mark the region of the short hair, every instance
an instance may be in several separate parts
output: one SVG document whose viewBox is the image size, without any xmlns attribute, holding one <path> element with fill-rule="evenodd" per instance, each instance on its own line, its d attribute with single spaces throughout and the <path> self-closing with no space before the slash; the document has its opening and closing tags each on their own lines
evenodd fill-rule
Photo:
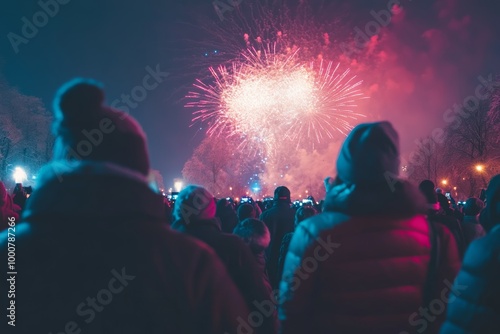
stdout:
<svg viewBox="0 0 500 334">
<path fill-rule="evenodd" d="M 249 245 L 252 250 L 258 252 L 263 251 L 269 246 L 270 240 L 270 233 L 268 228 L 264 222 L 258 219 L 252 218 L 247 218 L 242 221 L 234 228 L 233 233 L 243 239 L 244 242 Z"/>
<path fill-rule="evenodd" d="M 310 207 L 299 207 L 296 212 L 295 217 L 295 224 L 297 225 L 302 221 L 313 216 L 317 214 L 317 212 L 314 208 Z"/>
<path fill-rule="evenodd" d="M 238 220 L 241 222 L 242 221 L 248 218 L 256 218 L 256 211 L 254 207 L 250 204 L 249 203 L 245 203 L 245 204 L 240 205 L 237 211 Z"/>
</svg>

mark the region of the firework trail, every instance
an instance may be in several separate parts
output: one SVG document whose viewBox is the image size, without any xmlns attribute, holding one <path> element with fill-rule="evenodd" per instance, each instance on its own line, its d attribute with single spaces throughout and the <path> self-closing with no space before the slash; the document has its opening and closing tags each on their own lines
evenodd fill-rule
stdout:
<svg viewBox="0 0 500 334">
<path fill-rule="evenodd" d="M 311 143 L 321 143 L 324 139 L 337 137 L 339 133 L 344 135 L 352 128 L 351 123 L 362 115 L 354 111 L 357 101 L 363 97 L 359 87 L 362 81 L 357 81 L 355 76 L 350 76 L 349 70 L 341 71 L 339 65 L 321 60 L 307 63 L 299 60 L 300 49 L 287 48 L 283 53 L 277 52 L 275 43 L 259 50 L 252 48 L 243 53 L 240 61 L 233 62 L 230 67 L 223 65 L 209 69 L 212 76 L 212 83 L 206 83 L 201 80 L 197 80 L 192 91 L 186 97 L 191 100 L 185 107 L 195 108 L 193 123 L 202 122 L 208 125 L 208 134 L 212 136 L 239 137 L 243 146 L 263 147 L 267 155 L 271 155 L 283 145 L 292 145 L 298 147 L 304 147 Z"/>
</svg>

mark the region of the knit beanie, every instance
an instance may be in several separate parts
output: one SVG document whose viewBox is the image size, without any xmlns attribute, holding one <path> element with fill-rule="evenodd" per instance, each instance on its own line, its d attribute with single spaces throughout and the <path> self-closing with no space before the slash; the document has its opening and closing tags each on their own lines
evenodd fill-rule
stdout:
<svg viewBox="0 0 500 334">
<path fill-rule="evenodd" d="M 54 100 L 54 112 L 55 118 L 53 128 L 56 139 L 54 150 L 54 159 L 81 160 L 88 160 L 113 163 L 147 175 L 149 171 L 149 160 L 147 148 L 146 137 L 141 127 L 136 120 L 124 112 L 104 106 L 104 92 L 101 84 L 93 80 L 77 78 L 63 85 L 58 91 Z"/>
</svg>

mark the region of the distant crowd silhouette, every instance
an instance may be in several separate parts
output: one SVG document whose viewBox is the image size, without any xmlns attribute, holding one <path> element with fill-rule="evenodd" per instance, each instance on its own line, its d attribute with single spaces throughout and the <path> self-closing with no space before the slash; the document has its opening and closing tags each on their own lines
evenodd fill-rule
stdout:
<svg viewBox="0 0 500 334">
<path fill-rule="evenodd" d="M 375 333 L 385 334 L 424 333 L 500 334 L 500 174 L 492 178 L 483 198 L 470 198 L 462 205 L 447 197 L 429 180 L 424 180 L 417 186 L 401 178 L 393 179 L 400 171 L 399 136 L 388 121 L 359 124 L 347 136 L 336 161 L 336 176 L 324 178 L 325 198 L 320 204 L 313 199 L 299 206 L 292 205 L 290 190 L 285 186 L 276 187 L 272 201 L 236 203 L 232 198 L 216 199 L 204 186 L 187 185 L 171 203 L 149 183 L 150 168 L 146 137 L 140 125 L 129 115 L 105 105 L 102 84 L 89 79 L 74 79 L 61 87 L 55 96 L 53 132 L 56 137 L 52 161 L 41 170 L 34 191 L 18 183 L 11 194 L 0 181 L 0 257 L 4 266 L 13 255 L 10 244 L 15 243 L 16 280 L 14 313 L 11 298 L 0 298 L 3 333 L 90 333 L 94 334 L 161 333 L 223 334 L 250 333 Z M 5 283 L 11 277 L 6 268 L 0 272 L 0 281 Z"/>
</svg>

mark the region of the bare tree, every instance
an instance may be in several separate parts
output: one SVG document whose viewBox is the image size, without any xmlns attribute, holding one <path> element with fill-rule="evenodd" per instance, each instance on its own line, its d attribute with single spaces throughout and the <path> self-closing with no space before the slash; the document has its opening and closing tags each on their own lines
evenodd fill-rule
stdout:
<svg viewBox="0 0 500 334">
<path fill-rule="evenodd" d="M 446 154 L 449 165 L 460 169 L 459 175 L 456 175 L 458 183 L 465 187 L 467 196 L 478 196 L 480 188 L 485 187 L 494 170 L 493 165 L 496 158 L 500 155 L 500 151 L 496 144 L 500 139 L 500 134 L 498 128 L 500 119 L 490 112 L 491 100 L 479 102 L 478 106 L 472 110 L 462 109 L 462 118 L 456 123 L 450 124 L 446 130 L 447 135 L 446 144 L 447 154 Z"/>
<path fill-rule="evenodd" d="M 428 137 L 420 138 L 417 142 L 417 148 L 411 153 L 409 165 L 405 167 L 405 172 L 409 179 L 417 183 L 425 179 L 431 180 L 436 184 L 438 183 L 439 179 L 446 176 L 445 163 L 445 146 L 437 143 L 429 136 Z"/>
<path fill-rule="evenodd" d="M 10 165 L 20 164 L 34 173 L 50 158 L 53 141 L 50 131 L 51 115 L 44 107 L 42 101 L 38 98 L 22 94 L 16 89 L 9 86 L 5 81 L 0 79 L 0 179 L 6 180 Z"/>
<path fill-rule="evenodd" d="M 246 168 L 252 165 L 249 161 L 251 158 L 246 153 L 238 150 L 236 143 L 221 137 L 206 137 L 195 150 L 191 158 L 186 162 L 182 171 L 183 178 L 190 183 L 200 184 L 208 189 L 215 195 L 220 195 L 224 196 L 230 193 L 239 194 L 244 193 L 245 185 Z"/>
</svg>

